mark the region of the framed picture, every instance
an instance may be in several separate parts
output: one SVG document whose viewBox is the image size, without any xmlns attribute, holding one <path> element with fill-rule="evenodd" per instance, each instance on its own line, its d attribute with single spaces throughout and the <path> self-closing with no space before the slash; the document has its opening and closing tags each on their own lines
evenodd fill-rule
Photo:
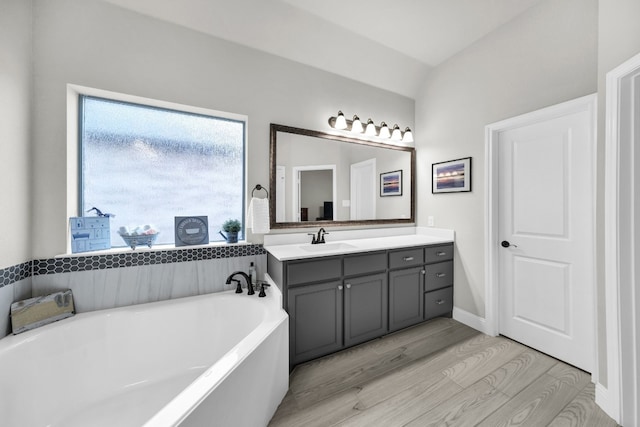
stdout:
<svg viewBox="0 0 640 427">
<path fill-rule="evenodd" d="M 380 197 L 391 196 L 402 196 L 402 170 L 398 170 L 396 171 L 386 172 L 380 174 Z"/>
<path fill-rule="evenodd" d="M 449 161 L 432 164 L 432 193 L 471 192 L 471 157 L 468 157 Z"/>
</svg>

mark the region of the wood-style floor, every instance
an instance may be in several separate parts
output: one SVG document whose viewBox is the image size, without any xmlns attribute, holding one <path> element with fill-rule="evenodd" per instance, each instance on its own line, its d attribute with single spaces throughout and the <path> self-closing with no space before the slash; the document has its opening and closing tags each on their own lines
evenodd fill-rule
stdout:
<svg viewBox="0 0 640 427">
<path fill-rule="evenodd" d="M 571 366 L 503 337 L 489 337 L 451 319 L 438 318 L 425 323 L 296 367 L 290 377 L 290 389 L 268 426 L 323 426 L 479 426 L 486 427 L 509 426 L 582 426 L 605 427 L 618 425 L 594 403 L 594 387 L 588 374 Z"/>
</svg>

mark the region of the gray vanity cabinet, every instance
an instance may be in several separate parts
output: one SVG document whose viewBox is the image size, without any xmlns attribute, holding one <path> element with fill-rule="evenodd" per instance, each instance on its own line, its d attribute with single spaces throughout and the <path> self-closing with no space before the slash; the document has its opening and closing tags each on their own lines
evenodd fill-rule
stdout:
<svg viewBox="0 0 640 427">
<path fill-rule="evenodd" d="M 387 333 L 387 296 L 388 290 L 386 273 L 380 273 L 374 275 L 345 279 L 344 284 L 344 346 L 348 347 L 376 338 Z"/>
<path fill-rule="evenodd" d="M 290 362 L 291 366 L 370 340 L 440 315 L 451 315 L 453 299 L 453 244 L 442 244 L 330 256 L 279 261 L 269 253 L 267 262 L 269 274 L 283 292 L 283 304 L 290 317 Z"/>
<path fill-rule="evenodd" d="M 424 271 L 422 267 L 411 268 L 393 271 L 389 271 L 389 333 L 418 323 L 424 321 L 424 300 L 423 296 L 424 290 Z"/>
<path fill-rule="evenodd" d="M 309 360 L 340 350 L 343 346 L 343 285 L 341 280 L 336 281 L 290 288 L 288 292 L 288 310 L 290 318 L 290 364 L 296 364 Z"/>
<path fill-rule="evenodd" d="M 423 321 L 424 313 L 424 273 L 423 269 L 424 259 L 424 247 L 416 247 L 389 251 L 389 333 Z"/>
</svg>

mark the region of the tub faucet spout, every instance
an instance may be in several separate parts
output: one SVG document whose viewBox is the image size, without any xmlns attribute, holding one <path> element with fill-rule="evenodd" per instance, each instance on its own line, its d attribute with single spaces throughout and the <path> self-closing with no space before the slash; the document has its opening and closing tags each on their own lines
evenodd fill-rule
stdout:
<svg viewBox="0 0 640 427">
<path fill-rule="evenodd" d="M 242 276 L 244 278 L 247 285 L 248 293 L 248 295 L 252 295 L 256 293 L 255 292 L 252 285 L 250 277 L 245 273 L 241 271 L 238 271 L 233 273 L 227 278 L 226 283 L 227 285 L 231 284 L 232 280 L 237 282 L 237 279 L 234 279 L 235 276 L 238 275 Z"/>
</svg>

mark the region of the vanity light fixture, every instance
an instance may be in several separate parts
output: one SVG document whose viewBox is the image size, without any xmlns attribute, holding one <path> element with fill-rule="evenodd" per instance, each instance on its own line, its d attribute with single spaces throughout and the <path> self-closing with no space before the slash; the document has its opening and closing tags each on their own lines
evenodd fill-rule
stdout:
<svg viewBox="0 0 640 427">
<path fill-rule="evenodd" d="M 342 130 L 347 129 L 347 124 L 346 120 L 342 111 L 338 111 L 338 114 L 336 118 L 334 127 L 337 129 Z"/>
<path fill-rule="evenodd" d="M 358 116 L 354 114 L 351 128 L 351 132 L 356 133 L 363 133 L 364 129 L 360 120 Z"/>
<path fill-rule="evenodd" d="M 399 127 L 396 123 L 393 127 L 393 129 L 391 135 L 391 140 L 396 141 L 401 141 L 403 138 L 402 132 L 401 132 Z"/>
<path fill-rule="evenodd" d="M 377 130 L 375 125 L 371 118 L 369 118 L 367 122 L 366 130 L 365 131 L 365 135 L 370 136 L 377 136 Z"/>
<path fill-rule="evenodd" d="M 363 134 L 374 141 L 381 142 L 388 142 L 398 143 L 406 145 L 411 145 L 414 141 L 412 132 L 410 128 L 406 127 L 404 133 L 396 123 L 391 130 L 383 120 L 377 127 L 371 118 L 368 119 L 365 127 L 357 115 L 353 115 L 353 120 L 347 120 L 341 110 L 336 117 L 332 116 L 328 120 L 329 125 L 334 129 L 353 134 L 359 135 Z"/>
<path fill-rule="evenodd" d="M 402 142 L 405 143 L 413 143 L 414 141 L 411 129 L 408 127 L 407 126 L 402 137 Z"/>
<path fill-rule="evenodd" d="M 388 127 L 386 123 L 383 120 L 380 125 L 379 137 L 381 138 L 385 138 L 387 139 L 391 137 L 391 135 Z"/>
</svg>

